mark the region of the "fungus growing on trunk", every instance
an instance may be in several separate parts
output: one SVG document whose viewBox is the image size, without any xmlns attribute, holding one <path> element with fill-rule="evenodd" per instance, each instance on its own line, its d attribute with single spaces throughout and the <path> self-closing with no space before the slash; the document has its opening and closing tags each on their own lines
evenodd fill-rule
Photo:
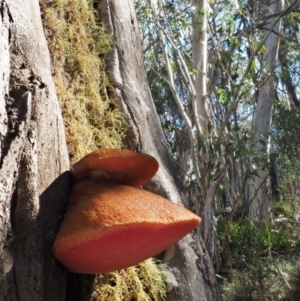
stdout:
<svg viewBox="0 0 300 301">
<path fill-rule="evenodd" d="M 65 216 L 54 243 L 53 250 L 54 256 L 64 264 L 70 271 L 90 274 L 108 272 L 129 267 L 138 263 L 161 252 L 179 240 L 195 228 L 200 222 L 200 218 L 196 215 L 182 207 L 162 197 L 138 188 L 152 177 L 158 169 L 158 162 L 150 155 L 138 154 L 128 150 L 112 149 L 101 149 L 91 153 L 75 164 L 72 170 L 75 184 L 72 188 L 68 206 Z"/>
<path fill-rule="evenodd" d="M 126 185 L 122 185 L 106 181 L 100 184 L 94 178 L 77 183 L 72 189 L 71 195 L 65 217 L 55 241 L 53 248 L 54 255 L 59 260 L 71 271 L 79 273 L 102 273 L 129 267 L 158 254 L 182 238 L 199 224 L 200 218 L 184 208 L 148 191 Z"/>
<path fill-rule="evenodd" d="M 119 149 L 99 149 L 92 152 L 74 164 L 72 169 L 73 183 L 92 177 L 105 178 L 115 182 L 132 186 L 138 187 L 144 184 L 154 176 L 158 169 L 158 162 L 150 155 L 138 153 L 129 150 Z"/>
</svg>

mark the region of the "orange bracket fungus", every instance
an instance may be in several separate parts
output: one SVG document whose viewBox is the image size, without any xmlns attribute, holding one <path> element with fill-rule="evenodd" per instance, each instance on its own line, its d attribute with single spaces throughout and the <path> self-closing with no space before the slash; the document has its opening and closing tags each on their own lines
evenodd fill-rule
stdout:
<svg viewBox="0 0 300 301">
<path fill-rule="evenodd" d="M 72 170 L 75 184 L 72 188 L 68 206 L 65 216 L 54 243 L 53 250 L 55 257 L 65 265 L 67 269 L 74 272 L 91 274 L 108 272 L 129 267 L 158 254 L 179 240 L 196 227 L 200 222 L 200 218 L 196 215 L 182 207 L 168 200 L 138 187 L 150 179 L 157 172 L 158 164 L 154 158 L 148 155 L 136 153 L 128 150 L 112 149 L 100 149 L 88 155 L 74 165 Z"/>
<path fill-rule="evenodd" d="M 94 175 L 96 177 L 101 178 L 105 178 L 114 182 L 138 187 L 144 184 L 154 176 L 158 169 L 158 162 L 150 155 L 138 153 L 124 149 L 99 149 L 92 152 L 74 164 L 72 171 L 73 179 L 73 183 L 89 178 Z"/>
</svg>

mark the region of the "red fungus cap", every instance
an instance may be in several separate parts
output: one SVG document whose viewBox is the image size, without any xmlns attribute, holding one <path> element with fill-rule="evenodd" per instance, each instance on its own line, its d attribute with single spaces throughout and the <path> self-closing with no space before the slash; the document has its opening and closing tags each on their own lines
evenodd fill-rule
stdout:
<svg viewBox="0 0 300 301">
<path fill-rule="evenodd" d="M 53 246 L 53 252 L 56 258 L 62 262 L 70 271 L 91 274 L 108 272 L 129 267 L 157 254 L 164 250 L 179 240 L 195 228 L 200 222 L 200 218 L 191 212 L 180 206 L 175 204 L 168 200 L 144 190 L 137 188 L 109 182 L 99 183 L 92 179 L 80 182 L 73 187 L 66 214 Z"/>
<path fill-rule="evenodd" d="M 105 178 L 115 182 L 138 187 L 144 184 L 154 176 L 158 169 L 158 162 L 150 155 L 138 153 L 124 149 L 107 149 L 103 148 L 92 152 L 73 165 L 72 169 L 73 181 L 75 183 L 88 178 L 93 175 L 99 178 Z"/>
</svg>

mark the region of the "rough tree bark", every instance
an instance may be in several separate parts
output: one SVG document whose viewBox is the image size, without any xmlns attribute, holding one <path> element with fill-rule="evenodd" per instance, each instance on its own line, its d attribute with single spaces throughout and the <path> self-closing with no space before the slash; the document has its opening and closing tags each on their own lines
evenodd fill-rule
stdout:
<svg viewBox="0 0 300 301">
<path fill-rule="evenodd" d="M 49 55 L 41 21 L 38 0 L 0 0 L 0 139 L 0 297 L 0 301 L 28 301 L 49 300 L 62 301 L 65 297 L 65 269 L 60 266 L 50 253 L 68 191 L 68 171 L 69 164 L 61 115 L 51 74 Z"/>
<path fill-rule="evenodd" d="M 126 142 L 128 146 L 132 149 L 150 154 L 156 158 L 160 164 L 159 172 L 146 188 L 172 200 L 177 203 L 183 205 L 183 201 L 180 191 L 180 186 L 174 179 L 174 174 L 170 154 L 151 95 L 144 68 L 139 30 L 135 14 L 133 0 L 100 0 L 98 10 L 101 20 L 106 24 L 107 28 L 115 37 L 116 45 L 109 58 L 107 63 L 110 79 L 115 87 L 120 107 L 126 115 L 130 126 Z M 191 301 L 210 300 L 222 300 L 216 280 L 211 260 L 205 248 L 200 233 L 197 231 L 187 236 L 167 252 L 165 259 L 168 265 L 169 291 L 168 300 L 187 300 Z"/>
</svg>

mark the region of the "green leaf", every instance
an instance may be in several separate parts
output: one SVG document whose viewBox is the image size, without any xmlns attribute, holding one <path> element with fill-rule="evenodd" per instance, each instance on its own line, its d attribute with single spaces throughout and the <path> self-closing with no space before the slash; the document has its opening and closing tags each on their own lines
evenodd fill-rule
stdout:
<svg viewBox="0 0 300 301">
<path fill-rule="evenodd" d="M 218 91 L 219 97 L 219 102 L 223 104 L 224 105 L 228 104 L 230 100 L 231 94 L 231 92 L 227 91 L 224 89 L 220 88 Z"/>
</svg>

